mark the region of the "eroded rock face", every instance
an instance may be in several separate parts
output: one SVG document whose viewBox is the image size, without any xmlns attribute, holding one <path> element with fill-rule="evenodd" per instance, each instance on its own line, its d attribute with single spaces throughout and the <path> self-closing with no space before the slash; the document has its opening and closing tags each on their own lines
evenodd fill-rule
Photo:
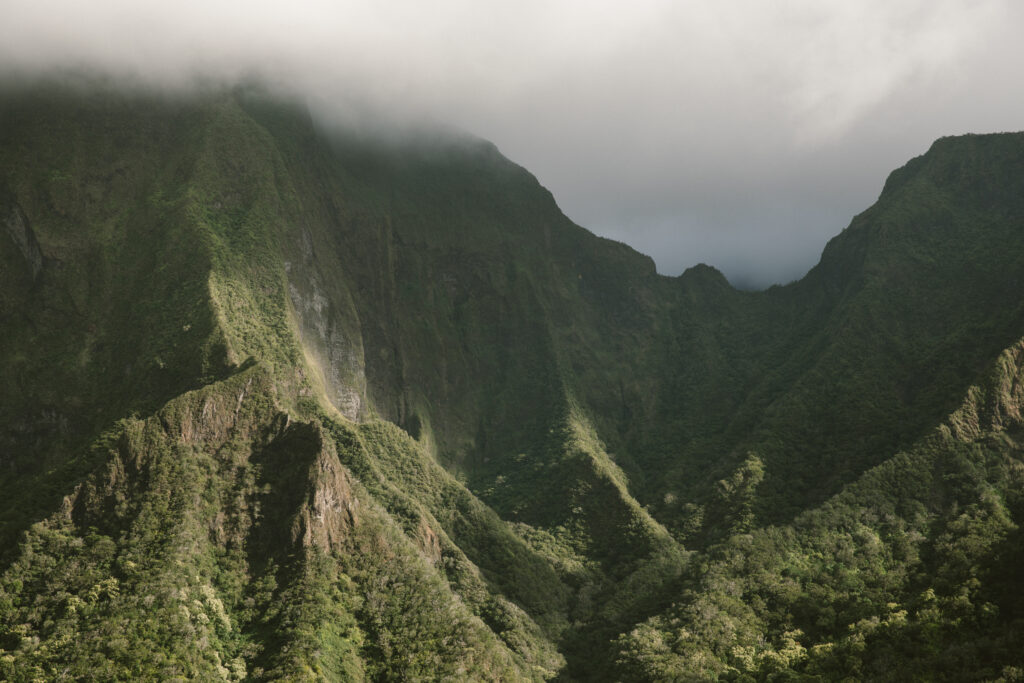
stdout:
<svg viewBox="0 0 1024 683">
<path fill-rule="evenodd" d="M 257 372 L 250 372 L 182 396 L 146 420 L 127 420 L 117 438 L 111 442 L 105 467 L 76 488 L 75 493 L 64 502 L 64 515 L 82 525 L 97 524 L 130 514 L 128 502 L 147 496 L 179 498 L 199 517 L 207 514 L 194 507 L 200 500 L 194 492 L 200 481 L 207 491 L 231 491 L 231 505 L 206 519 L 213 540 L 218 544 L 242 546 L 250 542 L 261 548 L 289 538 L 294 546 L 330 551 L 342 545 L 358 522 L 360 503 L 354 492 L 351 476 L 340 462 L 335 445 L 316 423 L 292 422 L 288 414 L 278 410 L 267 377 Z M 179 469 L 198 475 L 187 487 L 191 492 L 179 490 L 178 481 L 167 480 L 167 472 Z"/>
<path fill-rule="evenodd" d="M 3 215 L 3 223 L 5 230 L 14 243 L 25 260 L 30 270 L 33 281 L 37 279 L 43 270 L 43 256 L 37 240 L 30 226 L 27 218 L 17 204 L 13 204 L 6 207 L 0 206 L 0 215 Z"/>
<path fill-rule="evenodd" d="M 966 399 L 959 409 L 950 415 L 944 428 L 961 441 L 968 442 L 980 439 L 984 433 L 1004 431 L 1015 432 L 1021 429 L 1024 415 L 1024 338 L 1002 352 L 990 375 L 988 384 L 973 385 L 968 389 Z"/>
<path fill-rule="evenodd" d="M 312 490 L 308 501 L 299 514 L 298 525 L 303 546 L 314 547 L 327 551 L 338 546 L 357 522 L 359 502 L 353 493 L 349 477 L 339 460 L 332 444 L 325 440 L 320 452 L 310 471 Z"/>
<path fill-rule="evenodd" d="M 442 554 L 439 536 L 430 525 L 428 521 L 425 517 L 421 517 L 419 525 L 415 539 L 419 548 L 431 565 L 435 565 L 442 560 Z"/>
<path fill-rule="evenodd" d="M 244 384 L 231 393 L 211 393 L 189 410 L 183 411 L 179 418 L 180 439 L 189 444 L 199 444 L 210 442 L 219 444 L 224 442 L 235 428 L 243 402 L 252 389 L 253 379 L 249 378 Z"/>
<path fill-rule="evenodd" d="M 320 369 L 328 399 L 346 418 L 355 421 L 361 418 L 364 412 L 366 384 L 362 341 L 354 311 L 339 300 L 339 293 L 329 292 L 324 286 L 316 268 L 314 247 L 308 233 L 303 231 L 301 244 L 302 260 L 299 264 L 285 263 L 289 281 L 288 290 L 292 305 L 297 317 L 301 341 L 311 359 Z"/>
</svg>

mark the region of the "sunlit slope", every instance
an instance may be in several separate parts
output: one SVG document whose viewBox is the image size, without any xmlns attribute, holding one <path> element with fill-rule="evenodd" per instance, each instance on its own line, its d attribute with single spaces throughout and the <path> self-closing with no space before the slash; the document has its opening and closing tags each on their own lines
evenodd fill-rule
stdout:
<svg viewBox="0 0 1024 683">
<path fill-rule="evenodd" d="M 968 390 L 960 406 L 919 441 L 870 470 L 820 507 L 797 517 L 791 524 L 736 534 L 710 550 L 699 565 L 690 567 L 686 588 L 668 610 L 618 638 L 614 678 L 633 680 L 709 679 L 770 680 L 777 676 L 815 680 L 1015 680 L 1024 664 L 1024 604 L 1021 599 L 1021 523 L 1024 518 L 1024 450 L 1022 444 L 1024 341 L 1017 341 Z"/>
</svg>

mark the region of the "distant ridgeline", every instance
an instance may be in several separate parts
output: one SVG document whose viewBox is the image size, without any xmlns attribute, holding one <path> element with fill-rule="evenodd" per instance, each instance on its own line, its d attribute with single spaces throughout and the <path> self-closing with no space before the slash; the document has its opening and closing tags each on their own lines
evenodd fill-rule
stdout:
<svg viewBox="0 0 1024 683">
<path fill-rule="evenodd" d="M 319 126 L 300 107 L 243 89 L 183 98 L 39 84 L 5 90 L 0 106 L 0 679 L 579 680 L 1022 680 L 1024 672 L 1024 134 L 947 137 L 891 175 L 878 202 L 829 243 L 819 264 L 801 281 L 761 292 L 738 292 L 713 268 L 698 265 L 675 279 L 657 275 L 651 259 L 572 224 L 533 177 L 482 140 L 427 134 L 397 142 Z"/>
</svg>

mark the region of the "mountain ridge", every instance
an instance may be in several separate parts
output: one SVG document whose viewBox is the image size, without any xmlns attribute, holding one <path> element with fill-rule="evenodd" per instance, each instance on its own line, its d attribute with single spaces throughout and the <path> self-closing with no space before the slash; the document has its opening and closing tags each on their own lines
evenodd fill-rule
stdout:
<svg viewBox="0 0 1024 683">
<path fill-rule="evenodd" d="M 841 619 L 890 619 L 892 601 L 923 623 L 923 611 L 897 579 L 859 611 L 836 607 L 832 620 L 775 596 L 754 571 L 729 579 L 750 588 L 737 598 L 710 579 L 737 571 L 719 559 L 730 547 L 792 528 L 929 434 L 962 403 L 989 366 L 1024 335 L 1024 310 L 1009 297 L 1024 268 L 1021 134 L 945 139 L 889 177 L 879 201 L 826 246 L 821 262 L 801 281 L 760 292 L 739 292 L 710 266 L 695 266 L 676 278 L 659 276 L 650 258 L 572 224 L 534 177 L 482 142 L 391 147 L 337 129 L 329 134 L 294 105 L 238 90 L 190 99 L 8 92 L 0 112 L 0 207 L 8 237 L 0 249 L 0 318 L 10 333 L 0 345 L 5 466 L 0 644 L 4 675 L 17 681 L 65 668 L 83 676 L 354 679 L 404 677 L 561 678 L 769 675 L 780 670 L 837 672 L 843 665 L 819 648 L 848 648 Z M 993 493 L 961 531 L 995 518 L 991 534 L 1015 534 L 1014 476 L 996 468 L 981 477 Z M 964 573 L 903 554 L 899 571 L 938 572 L 939 618 L 952 620 Z M 694 630 L 696 641 L 667 634 L 702 605 L 743 624 L 730 635 Z M 795 580 L 804 592 L 835 590 L 818 564 L 807 562 Z M 104 644 L 121 613 L 144 625 L 114 645 Z M 1009 630 L 1001 661 L 1014 667 L 1011 644 L 1021 631 L 1011 610 L 996 622 Z M 999 576 L 968 595 L 998 596 L 1013 579 Z M 908 527 L 932 545 L 941 536 L 908 513 Z M 785 544 L 772 541 L 761 552 L 775 573 Z M 42 580 L 59 587 L 33 607 Z M 384 558 L 405 566 L 412 583 L 401 581 Z M 159 474 L 125 478 L 142 461 Z M 204 645 L 190 650 L 167 645 L 170 638 Z M 1015 441 L 995 449 L 1017 462 Z M 957 518 L 938 508 L 928 518 Z M 230 426 L 247 409 L 246 427 Z"/>
</svg>

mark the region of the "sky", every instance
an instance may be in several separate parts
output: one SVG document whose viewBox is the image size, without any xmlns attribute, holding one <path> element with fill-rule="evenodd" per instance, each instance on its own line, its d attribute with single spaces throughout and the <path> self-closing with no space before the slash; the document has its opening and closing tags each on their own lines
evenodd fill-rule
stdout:
<svg viewBox="0 0 1024 683">
<path fill-rule="evenodd" d="M 875 201 L 887 175 L 943 135 L 1024 129 L 1024 94 L 1019 71 L 1024 62 L 1024 4 L 1018 0 L 631 0 L 563 0 L 301 1 L 0 0 L 0 77 L 83 69 L 170 87 L 185 87 L 197 80 L 267 79 L 304 96 L 320 111 L 394 122 L 451 126 L 493 141 L 507 157 L 534 173 L 570 218 L 600 235 L 623 241 L 654 258 L 660 272 L 672 276 L 699 262 L 719 267 L 735 285 L 754 289 L 797 279 L 815 264 L 826 242 Z"/>
</svg>

